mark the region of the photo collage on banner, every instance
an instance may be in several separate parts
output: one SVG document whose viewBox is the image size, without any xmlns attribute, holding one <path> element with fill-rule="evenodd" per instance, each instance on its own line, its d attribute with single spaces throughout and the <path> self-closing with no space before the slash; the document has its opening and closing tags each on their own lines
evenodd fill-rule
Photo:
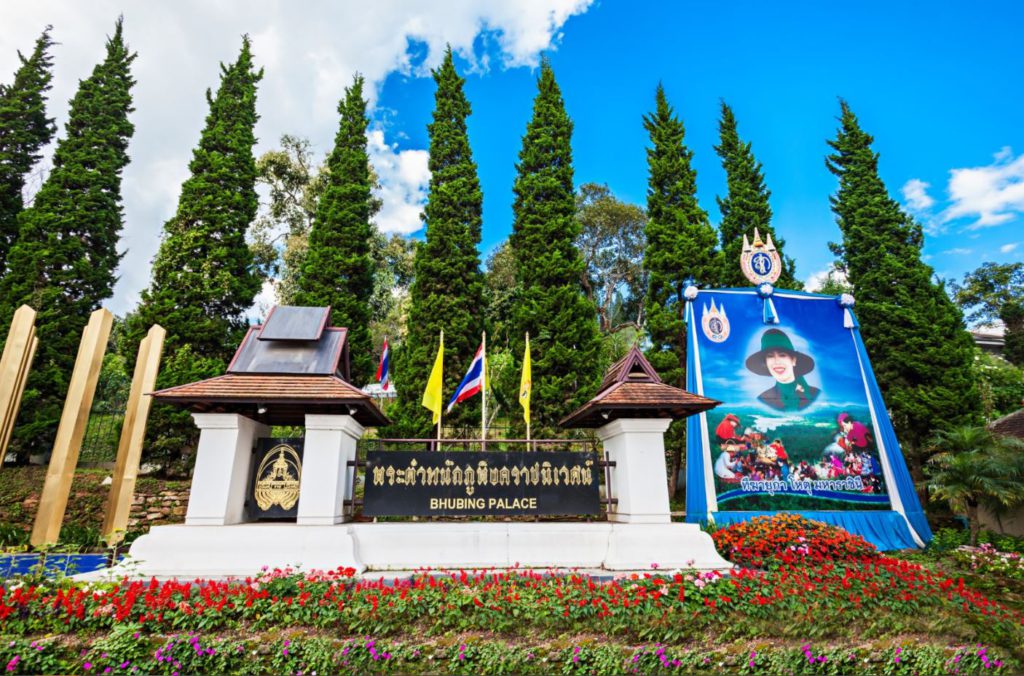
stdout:
<svg viewBox="0 0 1024 676">
<path fill-rule="evenodd" d="M 862 369 L 851 330 L 844 327 L 843 310 L 832 297 L 788 296 L 778 293 L 772 298 L 779 323 L 764 323 L 763 301 L 754 294 L 703 290 L 693 305 L 701 394 L 724 403 L 706 414 L 705 461 L 712 470 L 718 511 L 818 510 L 892 510 Z"/>
</svg>

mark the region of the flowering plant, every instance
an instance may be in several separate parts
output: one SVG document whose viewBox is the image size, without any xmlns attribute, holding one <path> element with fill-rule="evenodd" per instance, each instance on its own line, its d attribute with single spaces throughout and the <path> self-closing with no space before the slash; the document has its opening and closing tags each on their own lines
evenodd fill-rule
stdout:
<svg viewBox="0 0 1024 676">
<path fill-rule="evenodd" d="M 849 533 L 843 529 L 807 519 L 799 515 L 782 513 L 777 515 L 755 517 L 744 522 L 721 528 L 712 534 L 718 550 L 724 557 L 737 564 L 758 567 L 769 567 L 805 560 L 816 562 L 868 558 L 878 556 L 877 549 L 861 537 Z"/>
<path fill-rule="evenodd" d="M 996 574 L 1016 580 L 1024 580 L 1024 556 L 1016 552 L 1006 552 L 1000 551 L 990 543 L 983 543 L 979 547 L 961 546 L 954 552 L 954 556 L 960 564 L 975 572 L 987 574 Z"/>
</svg>

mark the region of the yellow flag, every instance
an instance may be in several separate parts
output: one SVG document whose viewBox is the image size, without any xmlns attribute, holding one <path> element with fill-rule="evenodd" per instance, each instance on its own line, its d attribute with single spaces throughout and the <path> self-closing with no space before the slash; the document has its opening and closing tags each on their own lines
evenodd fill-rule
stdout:
<svg viewBox="0 0 1024 676">
<path fill-rule="evenodd" d="M 532 386 L 531 359 L 530 351 L 529 334 L 527 334 L 523 362 L 523 367 L 520 386 L 519 400 L 524 412 L 524 420 L 528 425 L 530 422 L 530 402 Z"/>
<path fill-rule="evenodd" d="M 422 405 L 433 412 L 433 424 L 438 424 L 441 418 L 442 401 L 443 367 L 443 357 L 444 349 L 442 332 L 440 338 L 440 342 L 438 352 L 422 398 Z"/>
</svg>

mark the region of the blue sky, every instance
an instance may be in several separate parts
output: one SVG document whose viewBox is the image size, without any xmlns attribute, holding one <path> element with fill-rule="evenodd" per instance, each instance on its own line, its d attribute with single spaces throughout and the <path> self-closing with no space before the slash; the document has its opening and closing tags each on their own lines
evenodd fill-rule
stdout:
<svg viewBox="0 0 1024 676">
<path fill-rule="evenodd" d="M 984 261 L 1019 261 L 1024 253 L 1024 179 L 1022 110 L 1024 106 L 1024 47 L 1018 37 L 1024 14 L 1020 3 L 835 3 L 681 2 L 626 3 L 603 0 L 565 22 L 556 45 L 547 51 L 576 127 L 573 142 L 577 182 L 606 182 L 619 198 L 643 204 L 646 190 L 645 134 L 640 117 L 651 108 L 659 79 L 685 124 L 698 175 L 699 199 L 715 224 L 720 218 L 714 196 L 724 194 L 724 174 L 715 153 L 719 99 L 733 106 L 742 134 L 764 166 L 778 230 L 784 237 L 802 279 L 826 268 L 831 258 L 826 243 L 839 237 L 828 201 L 837 184 L 824 165 L 827 139 L 835 136 L 838 97 L 847 98 L 881 154 L 880 171 L 892 194 L 909 207 L 929 231 L 924 252 L 939 275 L 958 278 Z M 535 92 L 536 69 L 478 66 L 484 56 L 496 61 L 494 44 L 477 38 L 475 64 L 459 59 L 474 112 L 468 127 L 484 191 L 484 253 L 506 238 L 511 228 L 514 165 Z M 426 127 L 433 104 L 433 80 L 393 73 L 382 82 L 376 115 L 388 139 L 400 148 L 427 148 Z M 949 195 L 951 170 L 966 170 L 955 184 L 957 200 Z M 412 43 L 410 51 L 418 56 L 427 51 Z"/>
<path fill-rule="evenodd" d="M 308 138 L 319 158 L 330 150 L 337 128 L 336 104 L 357 71 L 365 76 L 373 127 L 369 135 L 370 156 L 381 182 L 384 208 L 376 220 L 384 232 L 416 232 L 428 182 L 426 126 L 433 106 L 434 86 L 428 70 L 440 63 L 446 44 L 452 44 L 474 108 L 469 131 L 484 190 L 484 256 L 510 233 L 514 162 L 530 114 L 539 59 L 550 57 L 573 120 L 576 182 L 606 182 L 621 199 L 644 204 L 646 187 L 645 136 L 640 117 L 651 108 L 659 79 L 685 122 L 698 173 L 699 198 L 715 223 L 719 217 L 714 197 L 724 192 L 724 176 L 714 152 L 720 98 L 733 105 L 742 133 L 763 163 L 776 222 L 803 279 L 828 268 L 827 241 L 839 238 L 827 200 L 837 186 L 824 166 L 825 140 L 834 136 L 839 96 L 849 100 L 881 152 L 881 172 L 892 194 L 910 207 L 928 228 L 926 254 L 939 275 L 960 277 L 983 261 L 1018 261 L 1024 254 L 1024 125 L 1024 47 L 1018 35 L 1024 16 L 1022 3 L 884 3 L 555 0 L 445 0 L 435 3 L 382 0 L 367 3 L 305 0 L 301 13 L 287 0 L 247 2 L 198 0 L 159 3 L 147 0 L 38 0 L 0 4 L 0 82 L 7 82 L 17 65 L 17 50 L 28 51 L 44 25 L 53 24 L 54 85 L 48 107 L 62 137 L 69 99 L 103 54 L 104 40 L 122 14 L 128 42 L 136 51 L 131 163 L 123 173 L 125 220 L 119 281 L 107 306 L 117 314 L 130 310 L 147 284 L 163 224 L 171 217 L 207 112 L 205 91 L 218 84 L 219 64 L 235 60 L 243 34 L 251 35 L 255 60 L 265 71 L 258 91 L 257 155 L 278 147 L 282 133 Z M 275 296 L 269 281 L 253 309 L 263 315 Z M 44 177 L 52 150 L 47 149 L 29 191 Z"/>
</svg>

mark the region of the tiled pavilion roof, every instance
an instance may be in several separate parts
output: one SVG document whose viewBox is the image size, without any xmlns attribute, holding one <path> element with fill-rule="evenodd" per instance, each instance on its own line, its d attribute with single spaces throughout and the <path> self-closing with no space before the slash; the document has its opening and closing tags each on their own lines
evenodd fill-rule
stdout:
<svg viewBox="0 0 1024 676">
<path fill-rule="evenodd" d="M 182 406 L 194 412 L 219 413 L 236 413 L 270 425 L 305 425 L 305 414 L 327 414 L 350 415 L 365 426 L 383 426 L 390 422 L 369 396 L 349 382 L 347 328 L 327 326 L 331 308 L 275 306 L 263 325 L 250 327 L 224 375 L 157 391 L 151 394 L 157 401 Z"/>
<path fill-rule="evenodd" d="M 626 355 L 608 369 L 596 396 L 560 422 L 562 427 L 598 427 L 618 418 L 664 418 L 679 419 L 714 408 L 719 402 L 664 383 L 638 348 L 634 346 Z"/>
<path fill-rule="evenodd" d="M 237 412 L 270 425 L 304 424 L 304 413 L 350 414 L 362 425 L 385 426 L 389 421 L 374 404 L 368 395 L 336 375 L 287 375 L 229 374 L 153 392 L 154 399 L 160 402 L 184 406 L 195 412 Z"/>
</svg>

